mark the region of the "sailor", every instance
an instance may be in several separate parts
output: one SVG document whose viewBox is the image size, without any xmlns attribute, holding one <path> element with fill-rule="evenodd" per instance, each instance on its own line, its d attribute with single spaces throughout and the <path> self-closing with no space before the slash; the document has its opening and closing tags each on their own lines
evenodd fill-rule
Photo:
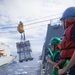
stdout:
<svg viewBox="0 0 75 75">
<path fill-rule="evenodd" d="M 61 20 L 64 30 L 64 34 L 61 44 L 61 50 L 60 54 L 61 60 L 62 60 L 66 59 L 65 60 L 69 59 L 70 61 L 67 65 L 67 66 L 62 69 L 59 69 L 58 71 L 59 75 L 61 75 L 65 73 L 69 68 L 70 70 L 69 75 L 75 75 L 75 7 L 70 7 L 66 9 L 63 14 L 60 20 Z"/>
<path fill-rule="evenodd" d="M 59 55 L 60 51 L 60 46 L 59 45 L 61 41 L 60 38 L 56 37 L 53 37 L 51 40 L 49 45 L 51 45 L 51 50 L 49 47 L 48 49 L 50 52 L 51 60 L 48 59 L 47 61 L 48 63 L 53 65 L 53 66 L 57 64 L 55 63 L 58 63 L 60 59 Z M 58 72 L 54 70 L 54 67 L 52 70 L 52 75 L 58 75 Z"/>
</svg>

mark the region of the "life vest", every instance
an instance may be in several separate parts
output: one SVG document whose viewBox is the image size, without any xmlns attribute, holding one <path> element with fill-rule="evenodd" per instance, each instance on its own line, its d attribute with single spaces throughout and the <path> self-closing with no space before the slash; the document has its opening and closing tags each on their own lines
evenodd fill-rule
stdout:
<svg viewBox="0 0 75 75">
<path fill-rule="evenodd" d="M 52 50 L 49 48 L 48 49 L 50 53 L 51 59 L 54 63 L 55 61 L 54 62 L 56 55 L 61 51 L 59 49 L 55 50 L 53 54 Z M 58 72 L 54 70 L 54 67 L 52 70 L 52 75 L 58 75 Z"/>
<path fill-rule="evenodd" d="M 55 50 L 53 54 L 52 51 L 49 47 L 48 49 L 50 53 L 51 59 L 53 61 L 54 61 L 56 56 L 60 51 L 59 49 Z"/>
<path fill-rule="evenodd" d="M 66 28 L 61 44 L 61 48 L 60 57 L 63 59 L 70 59 L 72 57 L 75 47 L 75 41 L 72 41 L 71 39 L 72 35 L 71 37 L 72 29 L 75 24 L 71 24 L 71 26 L 70 24 L 68 28 Z"/>
</svg>

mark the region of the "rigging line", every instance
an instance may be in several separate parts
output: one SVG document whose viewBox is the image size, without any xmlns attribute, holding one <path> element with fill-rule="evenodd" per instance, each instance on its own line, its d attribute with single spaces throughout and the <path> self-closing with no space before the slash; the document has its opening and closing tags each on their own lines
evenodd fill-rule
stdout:
<svg viewBox="0 0 75 75">
<path fill-rule="evenodd" d="M 23 25 L 25 26 L 28 26 L 34 24 L 40 23 L 48 21 L 50 21 L 50 19 L 46 20 L 45 20 L 32 23 L 28 24 Z M 18 26 L 14 26 L 12 27 L 1 27 L 0 29 L 10 28 L 14 28 Z"/>
<path fill-rule="evenodd" d="M 25 30 L 33 29 L 38 28 L 45 26 L 47 25 L 40 25 L 42 26 L 38 26 L 26 29 Z"/>
<path fill-rule="evenodd" d="M 49 21 L 51 21 L 55 19 L 59 19 L 61 17 L 57 17 L 59 18 L 56 18 L 45 20 L 40 21 L 31 23 L 29 24 L 23 25 L 26 26 L 39 23 Z"/>
<path fill-rule="evenodd" d="M 28 26 L 34 24 L 40 23 L 48 21 L 52 21 L 52 20 L 60 18 L 59 16 L 58 18 L 56 18 L 45 20 L 32 23 L 24 25 L 24 26 Z M 18 26 L 15 26 L 11 27 L 1 27 L 0 29 L 12 28 L 16 28 Z"/>
<path fill-rule="evenodd" d="M 2 27 L 0 29 L 16 28 L 17 26 L 14 27 Z M 38 28 L 39 26 L 43 26 L 43 25 L 39 25 L 39 26 L 37 26 Z M 31 29 L 29 28 L 29 29 Z M 46 24 L 45 24 L 46 25 Z M 24 26 L 25 26 L 25 25 Z M 36 26 L 35 26 L 36 27 Z"/>
<path fill-rule="evenodd" d="M 52 15 L 43 17 L 33 19 L 33 20 L 24 21 L 25 23 L 37 20 L 42 19 L 48 17 L 55 16 L 63 13 L 59 13 L 59 14 Z M 14 23 L 14 24 L 18 24 L 19 23 Z M 12 25 L 13 25 L 13 24 L 9 24 Z"/>
<path fill-rule="evenodd" d="M 24 30 L 28 30 L 38 28 L 45 26 L 47 25 L 40 25 L 42 26 L 38 26 L 26 29 Z M 9 33 L 18 32 L 16 31 L 10 31 L 6 32 L 0 32 L 1 33 Z"/>
<path fill-rule="evenodd" d="M 0 27 L 0 29 L 5 29 L 12 28 L 16 28 L 18 26 L 14 26 L 12 27 Z"/>
<path fill-rule="evenodd" d="M 55 16 L 63 13 L 60 13 L 58 14 L 47 16 L 42 17 L 38 18 L 34 18 L 36 19 L 25 21 L 27 22 L 36 21 L 34 20 L 42 19 L 48 17 Z"/>
<path fill-rule="evenodd" d="M 43 22 L 50 21 L 50 18 L 49 20 L 45 20 L 32 23 L 24 25 L 24 26 L 28 26 L 33 24 L 42 23 Z"/>
</svg>

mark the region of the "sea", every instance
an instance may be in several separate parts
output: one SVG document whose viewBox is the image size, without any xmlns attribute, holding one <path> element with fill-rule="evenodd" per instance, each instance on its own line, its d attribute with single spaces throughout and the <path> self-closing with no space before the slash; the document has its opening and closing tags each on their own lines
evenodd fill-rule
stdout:
<svg viewBox="0 0 75 75">
<path fill-rule="evenodd" d="M 18 61 L 19 57 L 18 59 L 18 54 L 16 58 L 17 59 L 13 59 L 15 60 L 10 63 L 2 66 L 0 66 L 0 75 L 41 75 L 41 69 L 40 68 L 41 64 L 41 60 L 39 60 L 39 53 L 35 53 L 37 54 L 33 54 L 33 58 L 35 58 L 31 61 L 24 61 L 21 63 Z M 15 54 L 15 53 L 14 52 L 14 54 Z"/>
</svg>

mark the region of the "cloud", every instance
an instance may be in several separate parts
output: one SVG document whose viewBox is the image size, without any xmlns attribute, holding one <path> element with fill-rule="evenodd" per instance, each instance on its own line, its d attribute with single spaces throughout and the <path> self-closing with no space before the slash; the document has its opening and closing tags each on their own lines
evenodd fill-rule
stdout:
<svg viewBox="0 0 75 75">
<path fill-rule="evenodd" d="M 26 18 L 26 19 L 36 17 L 36 15 L 39 15 L 40 7 L 39 2 L 38 4 L 35 0 L 33 1 L 35 2 L 31 2 L 34 0 L 30 1 L 28 0 L 29 1 L 23 0 L 7 0 L 7 2 L 5 0 L 2 2 L 1 3 L 2 8 L 0 8 L 1 10 L 3 8 L 2 12 L 3 11 L 7 14 L 8 14 L 9 17 L 10 15 L 10 19 L 14 21 L 19 21 L 25 19 Z M 32 17 L 32 15 L 33 15 L 33 16 Z M 25 17 L 25 18 L 24 18 L 24 17 Z M 23 19 L 22 19 L 22 18 L 23 18 Z"/>
<path fill-rule="evenodd" d="M 0 39 L 4 42 L 8 43 L 13 49 L 14 47 L 16 42 L 20 40 L 20 34 L 17 32 L 17 28 L 16 28 L 20 20 L 21 21 L 25 24 L 23 25 L 26 25 L 28 26 L 25 26 L 25 29 L 26 39 L 29 39 L 31 41 L 32 47 L 33 49 L 37 49 L 37 51 L 41 49 L 43 44 L 45 40 L 46 32 L 47 30 L 47 24 L 51 22 L 49 21 L 41 22 L 39 21 L 50 20 L 52 18 L 56 17 L 60 17 L 64 10 L 68 7 L 73 6 L 75 6 L 75 1 L 73 0 L 62 0 L 64 1 L 56 0 L 0 0 L 0 34 L 1 38 Z M 49 15 L 55 15 L 53 14 L 57 14 L 59 15 L 51 16 Z M 30 23 L 35 23 L 34 22 L 37 24 L 32 24 Z M 46 25 L 46 26 L 40 26 L 42 25 Z M 14 50 L 17 48 L 15 47 L 16 48 L 12 50 Z M 29 21 L 32 20 L 34 21 Z M 36 23 L 39 22 L 41 23 Z M 28 24 L 29 24 L 31 25 L 27 25 Z M 61 14 L 59 14 L 60 12 Z"/>
<path fill-rule="evenodd" d="M 26 0 L 28 1 L 24 0 L 6 0 L 8 1 L 4 0 L 2 1 L 0 1 L 0 12 L 1 10 L 0 14 L 1 16 L 0 21 L 1 19 L 2 23 L 4 23 L 4 24 L 8 22 L 13 23 L 11 22 L 18 23 L 21 19 L 21 21 L 25 22 L 32 19 L 41 17 L 46 16 L 47 16 L 58 13 L 62 13 L 64 9 L 65 11 L 65 9 L 70 6 L 74 6 L 74 1 L 72 0 L 65 0 L 67 1 L 63 0 L 64 1 L 56 0 L 58 1 L 52 0 L 37 0 L 39 1 L 35 0 Z"/>
</svg>

